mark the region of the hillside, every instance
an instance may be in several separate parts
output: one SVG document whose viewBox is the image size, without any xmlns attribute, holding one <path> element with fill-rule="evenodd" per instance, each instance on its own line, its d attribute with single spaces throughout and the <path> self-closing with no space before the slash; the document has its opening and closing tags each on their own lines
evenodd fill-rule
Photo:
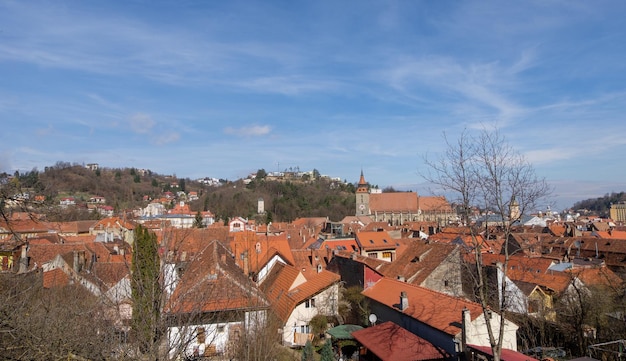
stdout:
<svg viewBox="0 0 626 361">
<path fill-rule="evenodd" d="M 85 205 L 89 198 L 96 196 L 105 197 L 107 205 L 113 206 L 116 212 L 145 207 L 150 200 L 161 198 L 165 192 L 197 192 L 199 199 L 189 202 L 192 211 L 208 210 L 214 213 L 218 219 L 226 219 L 236 216 L 255 218 L 259 221 L 291 221 L 298 217 L 327 216 L 332 220 L 339 220 L 348 215 L 354 215 L 354 185 L 321 178 L 300 182 L 266 180 L 264 170 L 258 173 L 262 176 L 247 183 L 242 180 L 231 182 L 223 180 L 221 186 L 210 186 L 194 180 L 168 175 L 162 175 L 146 170 L 131 168 L 101 168 L 93 171 L 81 165 L 58 162 L 54 166 L 46 167 L 43 172 L 35 170 L 15 175 L 21 189 L 32 194 L 45 196 L 45 201 L 38 211 L 45 213 L 50 220 L 60 221 L 93 218 L 98 215 L 87 212 Z M 63 197 L 73 197 L 79 206 L 61 210 L 56 206 Z M 258 201 L 261 197 L 264 201 L 266 214 L 262 216 L 257 215 Z M 176 197 L 173 202 L 185 199 Z"/>
<path fill-rule="evenodd" d="M 626 193 L 622 191 L 618 193 L 614 192 L 606 194 L 602 197 L 588 199 L 577 202 L 573 205 L 572 209 L 579 211 L 593 213 L 601 217 L 609 217 L 609 211 L 611 204 L 617 203 L 621 202 L 626 201 Z"/>
</svg>

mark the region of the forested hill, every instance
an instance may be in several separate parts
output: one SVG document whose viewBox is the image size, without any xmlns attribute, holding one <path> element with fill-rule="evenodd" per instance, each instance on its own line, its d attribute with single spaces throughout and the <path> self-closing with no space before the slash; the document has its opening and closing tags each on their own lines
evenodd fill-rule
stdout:
<svg viewBox="0 0 626 361">
<path fill-rule="evenodd" d="M 588 199 L 580 201 L 575 203 L 572 208 L 575 210 L 587 210 L 598 215 L 602 217 L 608 217 L 611 204 L 617 203 L 621 202 L 626 201 L 626 193 L 622 191 L 618 193 L 614 192 L 610 194 L 606 194 L 602 197 Z"/>
<path fill-rule="evenodd" d="M 177 193 L 196 191 L 200 199 L 188 202 L 193 211 L 211 210 L 219 219 L 227 219 L 236 216 L 256 218 L 260 221 L 291 221 L 299 217 L 309 217 L 328 216 L 330 220 L 337 221 L 348 215 L 355 215 L 354 185 L 323 178 L 307 179 L 307 181 L 272 181 L 264 179 L 265 173 L 262 169 L 257 174 L 261 176 L 249 182 L 220 180 L 220 186 L 209 185 L 187 178 L 180 178 L 173 175 L 161 175 L 150 171 L 133 168 L 101 168 L 95 171 L 88 169 L 81 165 L 62 162 L 58 162 L 53 166 L 47 167 L 42 171 L 35 170 L 14 174 L 14 179 L 23 191 L 36 195 L 44 195 L 46 200 L 40 210 L 48 215 L 51 220 L 75 220 L 98 216 L 94 214 L 89 214 L 80 207 L 71 208 L 60 211 L 58 205 L 61 198 L 74 197 L 79 205 L 87 202 L 91 196 L 106 197 L 106 204 L 114 207 L 115 211 L 127 210 L 140 207 L 145 207 L 150 200 L 162 198 L 165 192 Z M 261 197 L 264 201 L 265 215 L 261 216 L 257 215 L 258 201 Z"/>
</svg>

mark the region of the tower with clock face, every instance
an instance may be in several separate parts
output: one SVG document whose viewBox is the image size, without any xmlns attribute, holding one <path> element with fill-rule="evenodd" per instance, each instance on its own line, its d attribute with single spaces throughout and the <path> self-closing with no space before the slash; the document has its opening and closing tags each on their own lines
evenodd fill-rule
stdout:
<svg viewBox="0 0 626 361">
<path fill-rule="evenodd" d="M 363 171 L 361 171 L 360 179 L 356 191 L 356 216 L 370 215 L 369 200 L 370 193 L 369 191 L 369 187 L 368 183 L 364 179 Z"/>
</svg>

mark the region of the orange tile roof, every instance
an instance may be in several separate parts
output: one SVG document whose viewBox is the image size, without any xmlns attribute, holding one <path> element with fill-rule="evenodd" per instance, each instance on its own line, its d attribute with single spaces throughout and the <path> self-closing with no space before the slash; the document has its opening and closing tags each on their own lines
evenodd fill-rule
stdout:
<svg viewBox="0 0 626 361">
<path fill-rule="evenodd" d="M 206 247 L 211 241 L 216 240 L 226 243 L 228 239 L 228 227 L 209 227 L 201 229 L 196 228 L 186 229 L 167 228 L 160 231 L 156 231 L 157 239 L 161 247 L 160 251 L 164 257 L 168 257 L 172 260 L 180 260 L 184 256 L 188 262 L 196 254 Z"/>
<path fill-rule="evenodd" d="M 421 285 L 432 273 L 436 269 L 454 252 L 457 251 L 458 257 L 457 262 L 460 262 L 460 252 L 458 252 L 458 246 L 438 243 L 427 243 L 413 240 L 406 250 L 391 263 L 384 264 L 379 267 L 378 271 L 388 278 L 397 279 L 398 276 L 402 276 L 409 283 L 416 285 Z"/>
<path fill-rule="evenodd" d="M 436 196 L 421 196 L 418 198 L 419 204 L 419 209 L 424 212 L 451 212 L 452 208 L 448 202 L 444 197 Z"/>
<path fill-rule="evenodd" d="M 297 268 L 280 263 L 274 264 L 274 266 L 266 278 L 265 278 L 260 286 L 269 301 L 274 312 L 283 323 L 287 321 L 296 304 L 296 300 L 289 296 L 289 291 L 292 287 L 300 274 Z"/>
<path fill-rule="evenodd" d="M 482 314 L 482 309 L 480 305 L 462 298 L 454 297 L 425 288 L 386 278 L 382 278 L 372 286 L 362 292 L 363 295 L 380 303 L 388 307 L 422 322 L 434 328 L 453 336 L 458 335 L 461 331 L 462 312 L 465 307 L 470 311 L 470 316 L 473 321 Z M 400 298 L 401 292 L 406 292 L 408 303 L 408 309 L 401 311 L 397 308 Z"/>
<path fill-rule="evenodd" d="M 522 353 L 513 350 L 502 348 L 500 358 L 501 361 L 539 361 L 539 360 Z M 486 355 L 492 356 L 493 353 L 491 347 L 487 346 L 471 345 L 471 344 L 467 346 L 470 350 L 474 350 Z"/>
<path fill-rule="evenodd" d="M 358 251 L 358 244 L 355 238 L 339 238 L 335 239 L 329 239 L 323 240 L 320 246 L 320 250 L 325 249 L 329 249 L 332 251 L 336 250 L 339 251 L 347 251 L 351 252 L 354 251 Z"/>
<path fill-rule="evenodd" d="M 612 239 L 619 239 L 626 240 L 626 231 L 622 231 L 612 230 L 610 231 L 598 231 L 594 232 L 601 238 Z"/>
<path fill-rule="evenodd" d="M 65 286 L 69 284 L 70 280 L 69 276 L 60 268 L 56 268 L 49 271 L 43 273 L 43 288 L 49 288 Z"/>
<path fill-rule="evenodd" d="M 394 249 L 398 247 L 396 240 L 392 238 L 388 232 L 384 231 L 380 232 L 368 231 L 363 231 L 356 234 L 356 240 L 360 248 L 365 250 L 384 249 Z"/>
<path fill-rule="evenodd" d="M 431 343 L 412 333 L 398 325 L 390 321 L 384 323 L 352 332 L 352 336 L 360 343 L 377 356 L 381 361 L 412 361 L 433 360 L 449 358 L 449 354 Z"/>
<path fill-rule="evenodd" d="M 417 214 L 419 209 L 418 202 L 418 197 L 417 193 L 411 192 L 394 192 L 392 193 L 382 193 L 370 194 L 369 199 L 369 206 L 372 213 L 389 211 L 402 212 L 411 212 Z"/>
<path fill-rule="evenodd" d="M 232 255 L 223 244 L 218 241 L 212 241 L 203 248 L 189 264 L 185 270 L 166 306 L 166 312 L 172 314 L 193 314 L 244 309 L 263 309 L 269 307 L 269 303 L 263 294 L 235 263 Z"/>
<path fill-rule="evenodd" d="M 280 263 L 277 263 L 263 282 L 261 286 L 278 317 L 284 322 L 286 322 L 294 308 L 299 304 L 319 293 L 336 283 L 340 281 L 340 276 L 334 273 L 324 270 L 311 277 L 304 282 L 294 287 L 294 283 L 300 274 L 298 270 L 294 267 Z"/>
<path fill-rule="evenodd" d="M 574 275 L 587 286 L 593 286 L 617 288 L 621 288 L 624 282 L 621 278 L 607 267 L 599 267 L 595 268 L 578 268 L 570 269 L 566 271 Z"/>
<path fill-rule="evenodd" d="M 243 254 L 247 254 L 247 267 L 250 272 L 258 273 L 270 260 L 273 256 L 278 255 L 288 263 L 293 264 L 295 263 L 288 240 L 286 235 L 268 236 L 250 231 L 232 233 L 228 243 L 228 247 L 235 256 L 237 264 L 243 269 L 245 268 L 245 262 Z"/>
<path fill-rule="evenodd" d="M 113 227 L 119 227 L 131 230 L 135 227 L 134 223 L 127 221 L 118 217 L 110 217 L 97 221 L 91 228 L 95 230 L 100 230 Z"/>
</svg>

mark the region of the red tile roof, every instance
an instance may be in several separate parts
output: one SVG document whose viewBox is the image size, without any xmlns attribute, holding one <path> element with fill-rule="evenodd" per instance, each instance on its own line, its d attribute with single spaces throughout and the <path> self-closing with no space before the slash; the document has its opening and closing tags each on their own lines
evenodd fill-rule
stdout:
<svg viewBox="0 0 626 361">
<path fill-rule="evenodd" d="M 280 263 L 277 263 L 263 282 L 261 286 L 278 317 L 284 322 L 286 322 L 294 308 L 299 304 L 330 287 L 334 284 L 340 281 L 340 276 L 334 273 L 324 270 L 317 274 L 308 278 L 306 282 L 293 286 L 300 274 L 298 270 L 294 267 Z"/>
<path fill-rule="evenodd" d="M 516 351 L 508 349 L 502 348 L 500 359 L 503 361 L 540 361 L 532 357 Z M 492 356 L 492 352 L 491 347 L 485 346 L 471 345 L 467 345 L 470 350 L 475 350 L 480 353 Z"/>
<path fill-rule="evenodd" d="M 470 312 L 470 316 L 473 321 L 482 314 L 482 309 L 480 305 L 462 298 L 451 296 L 422 287 L 409 284 L 387 278 L 383 278 L 371 287 L 363 291 L 362 294 L 388 307 L 429 325 L 434 328 L 453 336 L 461 332 L 462 311 L 466 307 Z M 406 292 L 408 303 L 408 308 L 403 311 L 398 310 L 398 306 L 401 292 Z"/>
<path fill-rule="evenodd" d="M 256 286 L 242 271 L 235 263 L 231 253 L 218 241 L 212 241 L 205 246 L 187 266 L 165 308 L 167 313 L 180 314 L 197 314 L 211 312 L 247 309 L 266 309 L 269 305 L 264 295 Z"/>
<path fill-rule="evenodd" d="M 437 243 L 427 243 L 413 239 L 406 249 L 393 262 L 384 264 L 377 270 L 389 278 L 397 279 L 398 276 L 402 276 L 409 283 L 416 285 L 421 285 L 432 273 L 436 269 L 449 257 L 456 251 L 458 258 L 455 260 L 457 263 L 461 261 L 457 245 L 453 245 Z"/>
<path fill-rule="evenodd" d="M 418 202 L 418 197 L 417 193 L 411 192 L 394 192 L 392 193 L 382 193 L 370 194 L 369 199 L 369 206 L 372 213 L 376 212 L 393 211 L 412 212 L 416 215 L 419 209 Z"/>
<path fill-rule="evenodd" d="M 396 249 L 398 246 L 396 240 L 392 238 L 388 232 L 384 231 L 380 232 L 368 231 L 363 231 L 356 234 L 356 240 L 360 248 L 366 250 Z"/>
<path fill-rule="evenodd" d="M 417 336 L 396 324 L 389 321 L 384 323 L 352 332 L 353 337 L 370 351 L 383 361 L 410 361 L 433 360 L 448 358 L 451 356 L 443 350 L 438 348 L 431 343 Z"/>
<path fill-rule="evenodd" d="M 69 276 L 60 268 L 56 268 L 49 271 L 43 273 L 43 287 L 46 288 L 59 287 L 68 285 L 70 280 Z"/>
</svg>

